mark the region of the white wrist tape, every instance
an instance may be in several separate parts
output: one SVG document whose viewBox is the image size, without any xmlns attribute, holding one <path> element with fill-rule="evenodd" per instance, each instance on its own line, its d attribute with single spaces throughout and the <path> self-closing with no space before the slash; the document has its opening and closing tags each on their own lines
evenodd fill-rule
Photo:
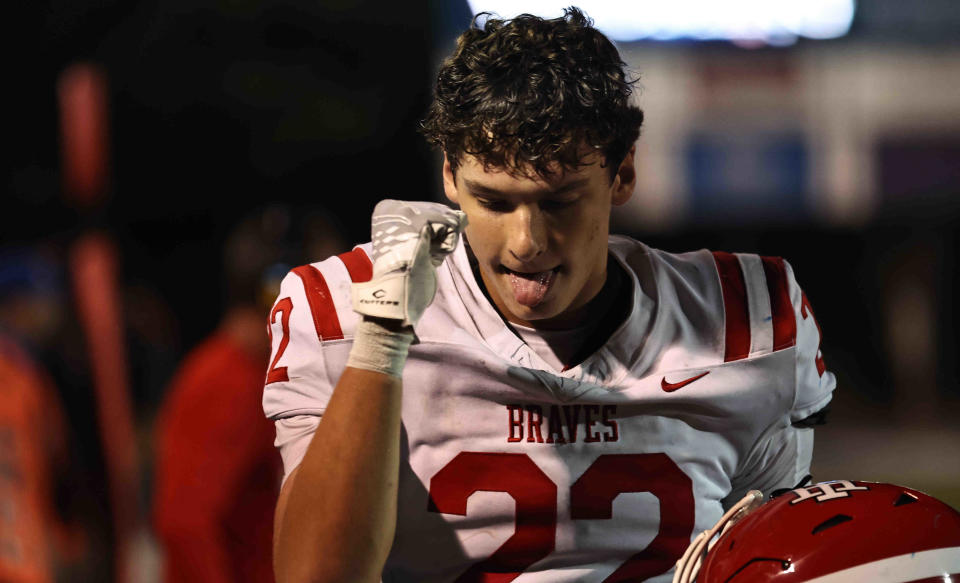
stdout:
<svg viewBox="0 0 960 583">
<path fill-rule="evenodd" d="M 400 378 L 407 358 L 409 347 L 414 337 L 413 330 L 410 326 L 401 328 L 395 325 L 386 326 L 375 318 L 364 318 L 357 327 L 353 345 L 347 361 L 347 366 L 381 373 Z"/>
</svg>

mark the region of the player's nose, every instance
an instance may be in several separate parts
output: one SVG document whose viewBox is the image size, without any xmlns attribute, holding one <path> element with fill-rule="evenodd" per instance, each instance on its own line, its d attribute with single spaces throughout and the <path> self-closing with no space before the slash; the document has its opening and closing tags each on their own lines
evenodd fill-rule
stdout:
<svg viewBox="0 0 960 583">
<path fill-rule="evenodd" d="M 518 260 L 524 262 L 532 260 L 545 251 L 547 247 L 547 227 L 544 216 L 536 204 L 530 205 L 519 205 L 511 215 L 511 221 L 506 225 L 507 231 L 508 248 L 513 256 Z"/>
</svg>

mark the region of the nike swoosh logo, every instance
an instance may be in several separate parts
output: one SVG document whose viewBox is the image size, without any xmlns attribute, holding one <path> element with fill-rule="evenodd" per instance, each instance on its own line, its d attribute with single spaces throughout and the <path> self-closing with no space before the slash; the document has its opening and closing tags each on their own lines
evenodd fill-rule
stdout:
<svg viewBox="0 0 960 583">
<path fill-rule="evenodd" d="M 666 392 L 672 392 L 677 390 L 707 375 L 711 371 L 707 371 L 698 375 L 675 383 L 668 382 L 665 377 L 662 378 L 661 383 L 661 388 Z"/>
</svg>

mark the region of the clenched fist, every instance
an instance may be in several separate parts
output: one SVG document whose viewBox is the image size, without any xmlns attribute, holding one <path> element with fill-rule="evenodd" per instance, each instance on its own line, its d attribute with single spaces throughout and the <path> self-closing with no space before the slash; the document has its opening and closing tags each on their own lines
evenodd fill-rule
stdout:
<svg viewBox="0 0 960 583">
<path fill-rule="evenodd" d="M 375 208 L 371 223 L 373 250 L 373 272 L 371 281 L 352 284 L 352 304 L 355 311 L 363 315 L 400 321 L 403 326 L 414 326 L 433 299 L 437 289 L 436 269 L 455 248 L 466 221 L 465 214 L 438 203 L 383 200 Z"/>
</svg>

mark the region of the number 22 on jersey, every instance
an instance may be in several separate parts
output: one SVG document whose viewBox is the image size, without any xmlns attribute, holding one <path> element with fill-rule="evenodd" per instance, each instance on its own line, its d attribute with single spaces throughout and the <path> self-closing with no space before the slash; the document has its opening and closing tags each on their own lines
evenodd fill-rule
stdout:
<svg viewBox="0 0 960 583">
<path fill-rule="evenodd" d="M 468 498 L 477 491 L 506 492 L 516 501 L 515 532 L 491 556 L 473 565 L 457 579 L 457 583 L 490 582 L 503 583 L 514 580 L 526 569 L 554 551 L 557 523 L 557 486 L 526 454 L 461 452 L 433 476 L 430 482 L 430 511 L 466 516 Z M 573 520 L 612 519 L 613 500 L 621 493 L 649 492 L 659 499 L 661 515 L 657 534 L 649 545 L 632 556 L 603 581 L 607 583 L 642 580 L 667 572 L 681 556 L 689 542 L 694 525 L 694 501 L 691 481 L 665 453 L 603 454 L 572 484 L 570 492 L 570 515 Z"/>
</svg>

